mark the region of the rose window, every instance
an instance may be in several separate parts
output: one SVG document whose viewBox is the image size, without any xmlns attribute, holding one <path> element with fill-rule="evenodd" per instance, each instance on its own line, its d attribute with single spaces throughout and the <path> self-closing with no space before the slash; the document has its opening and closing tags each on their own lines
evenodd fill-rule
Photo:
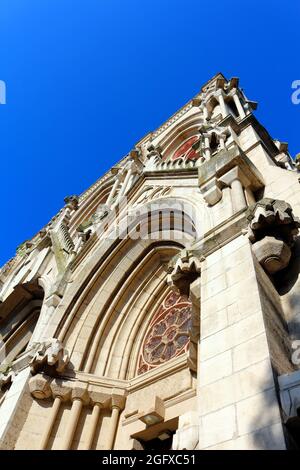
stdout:
<svg viewBox="0 0 300 470">
<path fill-rule="evenodd" d="M 176 150 L 171 158 L 173 161 L 178 159 L 181 158 L 185 160 L 194 160 L 198 158 L 199 154 L 194 150 L 193 145 L 199 140 L 199 136 L 194 136 L 190 138 L 185 142 Z"/>
<path fill-rule="evenodd" d="M 188 350 L 189 342 L 189 331 L 191 327 L 191 304 L 186 297 L 171 291 L 162 303 L 149 326 L 142 348 L 142 352 L 139 361 L 138 374 L 141 374 L 162 364 L 174 357 L 180 355 Z"/>
</svg>

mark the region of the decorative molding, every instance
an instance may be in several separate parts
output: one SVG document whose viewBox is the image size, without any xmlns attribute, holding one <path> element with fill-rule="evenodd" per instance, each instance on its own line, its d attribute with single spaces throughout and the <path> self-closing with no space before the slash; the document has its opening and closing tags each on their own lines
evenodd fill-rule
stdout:
<svg viewBox="0 0 300 470">
<path fill-rule="evenodd" d="M 30 362 L 30 367 L 32 374 L 36 374 L 42 370 L 48 370 L 49 368 L 53 369 L 56 373 L 62 373 L 69 364 L 69 354 L 67 350 L 65 350 L 63 346 L 59 340 L 55 338 L 52 338 L 41 343 L 37 343 L 33 344 L 33 356 Z"/>
<path fill-rule="evenodd" d="M 273 274 L 287 267 L 290 261 L 292 253 L 291 250 L 294 244 L 295 238 L 299 231 L 300 224 L 300 220 L 293 215 L 292 207 L 286 201 L 264 198 L 249 207 L 246 213 L 248 224 L 248 233 L 252 246 L 253 251 L 261 265 L 269 274 Z"/>
</svg>

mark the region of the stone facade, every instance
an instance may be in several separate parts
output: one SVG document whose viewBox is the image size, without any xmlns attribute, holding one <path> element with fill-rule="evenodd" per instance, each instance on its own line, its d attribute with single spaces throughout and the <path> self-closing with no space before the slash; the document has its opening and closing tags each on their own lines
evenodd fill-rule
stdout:
<svg viewBox="0 0 300 470">
<path fill-rule="evenodd" d="M 148 134 L 119 162 L 82 195 L 67 197 L 63 208 L 38 234 L 19 248 L 16 255 L 0 272 L 0 449 L 6 449 L 280 449 L 299 448 L 300 396 L 300 237 L 300 193 L 298 164 L 290 157 L 286 144 L 273 139 L 253 115 L 257 103 L 247 100 L 236 77 L 229 80 L 218 74 L 202 87 L 201 92 L 157 130 Z"/>
</svg>

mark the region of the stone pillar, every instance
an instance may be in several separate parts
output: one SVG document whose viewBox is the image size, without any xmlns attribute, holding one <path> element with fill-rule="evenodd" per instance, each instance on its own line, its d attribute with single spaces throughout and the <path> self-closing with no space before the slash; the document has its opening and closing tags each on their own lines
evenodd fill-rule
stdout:
<svg viewBox="0 0 300 470">
<path fill-rule="evenodd" d="M 40 450 L 44 450 L 47 449 L 48 444 L 51 433 L 58 414 L 61 405 L 62 399 L 60 396 L 57 396 L 54 401 L 51 410 L 50 415 L 46 424 L 41 440 L 39 448 Z"/>
<path fill-rule="evenodd" d="M 204 104 L 202 108 L 203 116 L 206 122 L 208 119 L 208 111 L 206 105 Z"/>
<path fill-rule="evenodd" d="M 62 443 L 62 450 L 68 450 L 71 448 L 74 436 L 77 429 L 77 426 L 83 406 L 88 403 L 89 398 L 86 390 L 79 387 L 75 387 L 72 391 L 72 406 L 69 418 L 67 425 Z"/>
<path fill-rule="evenodd" d="M 48 415 L 46 423 L 43 427 L 41 440 L 39 446 L 39 450 L 43 450 L 47 449 L 52 431 L 60 409 L 61 403 L 69 400 L 70 396 L 70 388 L 61 385 L 57 380 L 43 374 L 39 374 L 32 377 L 29 381 L 29 389 L 32 395 L 35 399 L 42 400 L 50 398 L 51 396 L 55 397 L 51 408 Z"/>
<path fill-rule="evenodd" d="M 249 184 L 239 167 L 235 167 L 221 177 L 220 180 L 221 181 L 228 186 L 231 187 L 231 194 L 233 209 L 234 213 L 238 212 L 243 209 L 247 208 L 247 204 L 244 191 L 243 182 L 245 186 Z"/>
<path fill-rule="evenodd" d="M 218 96 L 218 98 L 221 110 L 222 116 L 224 119 L 228 114 L 228 112 L 227 107 L 225 103 L 224 97 L 222 93 L 221 92 Z"/>
<path fill-rule="evenodd" d="M 85 447 L 86 450 L 90 450 L 92 446 L 95 435 L 96 429 L 98 424 L 102 406 L 100 403 L 95 403 L 93 407 L 93 413 L 92 411 L 91 421 L 86 442 Z"/>
<path fill-rule="evenodd" d="M 113 448 L 114 443 L 116 435 L 118 423 L 120 412 L 120 408 L 116 405 L 112 406 L 112 410 L 110 426 L 108 433 L 108 450 L 112 450 Z"/>
<path fill-rule="evenodd" d="M 238 178 L 238 177 L 231 182 L 232 196 L 233 207 L 235 212 L 237 212 L 243 209 L 248 206 L 247 205 L 245 197 L 244 190 L 243 186 L 241 182 Z"/>
<path fill-rule="evenodd" d="M 272 333 L 263 320 L 270 311 L 265 311 L 266 305 L 262 300 L 257 269 L 248 238 L 241 235 L 209 255 L 202 264 L 200 348 L 198 371 L 198 407 L 200 416 L 199 439 L 199 449 L 282 449 L 286 448 L 269 347 L 268 336 Z"/>
<path fill-rule="evenodd" d="M 108 431 L 107 446 L 107 450 L 113 450 L 118 428 L 119 418 L 121 412 L 124 408 L 126 399 L 124 390 L 113 389 L 112 398 L 112 406 L 111 404 L 112 412 L 110 422 L 110 426 Z"/>
<path fill-rule="evenodd" d="M 208 134 L 204 134 L 204 154 L 205 158 L 207 161 L 210 160 L 211 155 L 210 140 Z"/>
<path fill-rule="evenodd" d="M 240 118 L 242 119 L 246 117 L 246 115 L 237 92 L 236 91 L 233 95 L 234 102 L 238 111 Z"/>
<path fill-rule="evenodd" d="M 73 440 L 74 435 L 76 431 L 77 425 L 81 412 L 83 405 L 81 398 L 76 397 L 75 399 L 74 397 L 72 404 L 71 413 L 64 436 L 62 444 L 62 450 L 69 450 L 71 447 Z"/>
</svg>

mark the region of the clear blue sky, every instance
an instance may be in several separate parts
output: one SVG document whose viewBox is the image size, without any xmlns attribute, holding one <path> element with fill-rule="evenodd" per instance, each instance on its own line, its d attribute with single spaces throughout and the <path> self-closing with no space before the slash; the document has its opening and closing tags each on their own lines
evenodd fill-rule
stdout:
<svg viewBox="0 0 300 470">
<path fill-rule="evenodd" d="M 257 116 L 273 136 L 290 144 L 290 151 L 293 156 L 300 151 L 300 107 L 291 103 L 291 82 L 300 78 L 299 24 L 300 14 L 300 0 L 279 1 L 275 0 L 230 1 L 170 0 L 0 0 L 0 80 L 5 80 L 7 87 L 7 104 L 0 107 L 1 200 L 0 265 L 12 256 L 18 245 L 35 234 L 61 207 L 65 195 L 79 194 L 133 147 L 136 141 L 149 131 L 153 130 L 198 92 L 202 84 L 220 70 L 226 77 L 239 76 L 241 85 L 250 99 L 259 101 Z"/>
</svg>

